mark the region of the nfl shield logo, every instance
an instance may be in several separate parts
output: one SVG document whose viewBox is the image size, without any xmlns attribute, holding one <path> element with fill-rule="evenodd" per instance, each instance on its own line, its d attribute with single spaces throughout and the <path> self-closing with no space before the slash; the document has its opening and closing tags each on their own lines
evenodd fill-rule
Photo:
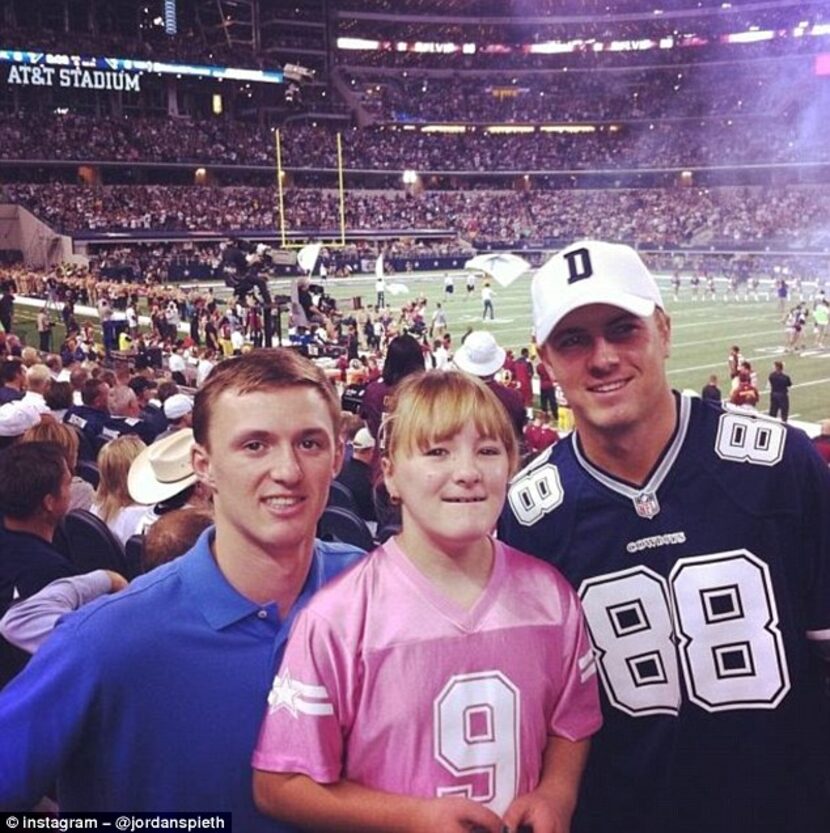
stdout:
<svg viewBox="0 0 830 833">
<path fill-rule="evenodd" d="M 644 492 L 637 495 L 633 498 L 633 503 L 638 516 L 648 519 L 654 518 L 660 511 L 660 507 L 656 494 Z"/>
</svg>

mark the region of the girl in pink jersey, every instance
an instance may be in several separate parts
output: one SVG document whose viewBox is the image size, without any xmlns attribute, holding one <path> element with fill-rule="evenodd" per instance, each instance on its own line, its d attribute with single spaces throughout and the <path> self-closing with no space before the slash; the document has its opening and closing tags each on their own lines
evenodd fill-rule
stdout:
<svg viewBox="0 0 830 833">
<path fill-rule="evenodd" d="M 298 617 L 268 700 L 268 709 L 253 760 L 255 796 L 260 809 L 284 821 L 317 830 L 407 831 L 429 833 L 531 827 L 535 833 L 562 833 L 568 831 L 591 735 L 601 724 L 594 666 L 576 594 L 554 568 L 497 542 L 492 536 L 517 459 L 516 437 L 503 407 L 483 382 L 460 372 L 432 372 L 412 376 L 399 385 L 383 432 L 385 485 L 402 510 L 402 532 L 316 595 Z"/>
</svg>

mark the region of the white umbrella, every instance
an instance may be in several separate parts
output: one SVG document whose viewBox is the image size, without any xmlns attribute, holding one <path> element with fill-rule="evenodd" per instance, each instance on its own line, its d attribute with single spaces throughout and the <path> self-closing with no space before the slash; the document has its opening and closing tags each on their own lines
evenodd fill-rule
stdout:
<svg viewBox="0 0 830 833">
<path fill-rule="evenodd" d="M 302 270 L 307 274 L 312 275 L 323 245 L 319 243 L 312 243 L 304 246 L 297 252 L 297 261 Z"/>
<path fill-rule="evenodd" d="M 503 287 L 507 287 L 523 274 L 531 268 L 529 262 L 515 254 L 498 252 L 478 255 L 467 261 L 464 266 L 465 270 L 481 271 L 490 276 Z"/>
<path fill-rule="evenodd" d="M 377 258 L 375 264 L 375 274 L 377 279 L 382 279 L 384 276 L 384 272 L 383 253 L 380 253 Z"/>
</svg>

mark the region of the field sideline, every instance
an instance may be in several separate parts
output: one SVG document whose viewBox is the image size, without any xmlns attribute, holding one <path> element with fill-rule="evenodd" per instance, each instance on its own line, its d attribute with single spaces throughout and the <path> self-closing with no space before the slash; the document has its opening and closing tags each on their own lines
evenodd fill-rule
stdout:
<svg viewBox="0 0 830 833">
<path fill-rule="evenodd" d="M 667 369 L 674 388 L 699 391 L 712 372 L 718 374 L 722 391 L 728 391 L 727 356 L 731 345 L 737 344 L 758 374 L 762 397 L 759 410 L 768 409 L 767 378 L 775 358 L 783 358 L 786 372 L 792 377 L 791 418 L 811 422 L 830 417 L 830 349 L 812 350 L 812 321 L 807 324 L 807 350 L 794 354 L 784 355 L 784 328 L 775 301 L 745 301 L 724 303 L 721 299 L 722 283 L 718 284 L 719 298 L 715 301 L 691 301 L 687 277 L 678 302 L 674 302 L 667 275 L 659 275 L 658 280 L 672 321 L 673 351 Z M 502 346 L 516 351 L 529 345 L 531 330 L 529 276 L 523 276 L 507 289 L 493 283 L 496 321 L 481 322 L 480 278 L 475 292 L 467 298 L 464 273 L 456 273 L 453 298 L 445 299 L 443 273 L 387 276 L 387 284 L 404 284 L 408 292 L 394 295 L 387 291 L 386 302 L 394 307 L 422 293 L 429 301 L 428 317 L 435 308 L 435 303 L 441 302 L 446 310 L 450 330 L 457 344 L 467 328 L 491 330 Z M 360 296 L 365 307 L 375 302 L 375 277 L 367 275 L 345 279 L 329 279 L 328 290 L 343 311 L 352 310 L 352 299 Z M 34 322 L 35 309 L 15 305 L 15 330 L 25 334 L 28 344 L 37 344 Z M 270 281 L 272 291 L 285 294 L 289 291 L 289 281 Z M 56 347 L 63 337 L 63 327 L 57 326 L 54 333 Z M 217 297 L 227 294 L 227 290 L 216 286 Z"/>
<path fill-rule="evenodd" d="M 668 275 L 657 277 L 672 321 L 673 349 L 668 371 L 674 388 L 699 391 L 712 373 L 718 374 L 723 392 L 728 390 L 727 357 L 730 347 L 737 343 L 758 374 L 762 397 L 759 409 L 768 409 L 767 379 L 774 359 L 782 358 L 792 379 L 791 414 L 793 418 L 814 422 L 830 417 L 830 349 L 805 351 L 789 355 L 783 354 L 784 330 L 775 301 L 723 302 L 720 298 L 722 283 L 718 284 L 719 298 L 715 301 L 692 301 L 687 276 L 678 303 L 673 300 Z M 495 322 L 481 320 L 480 278 L 475 293 L 467 297 L 463 272 L 456 275 L 452 300 L 445 299 L 442 274 L 431 276 L 387 276 L 387 283 L 404 283 L 409 289 L 409 294 L 386 295 L 387 304 L 393 305 L 422 292 L 429 300 L 429 314 L 440 301 L 446 310 L 450 330 L 456 343 L 469 327 L 491 331 L 503 347 L 518 350 L 529 345 L 532 324 L 530 307 L 529 276 L 523 276 L 506 289 L 493 282 Z M 328 291 L 343 309 L 350 309 L 353 296 L 361 296 L 364 304 L 374 304 L 374 277 L 348 279 L 348 283 L 332 279 L 328 280 Z M 807 325 L 807 344 L 812 345 L 812 321 Z"/>
</svg>

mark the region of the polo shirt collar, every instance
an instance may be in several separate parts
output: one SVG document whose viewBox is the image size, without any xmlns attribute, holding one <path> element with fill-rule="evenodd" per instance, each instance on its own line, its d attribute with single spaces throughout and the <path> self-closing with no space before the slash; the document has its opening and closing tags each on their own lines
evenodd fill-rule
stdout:
<svg viewBox="0 0 830 833">
<path fill-rule="evenodd" d="M 268 609 L 278 621 L 275 603 L 257 604 L 243 595 L 230 584 L 217 565 L 211 549 L 215 534 L 215 527 L 211 527 L 202 533 L 193 547 L 180 561 L 180 572 L 184 586 L 193 598 L 194 603 L 211 627 L 218 630 L 228 627 L 248 617 L 257 615 L 261 610 Z M 294 613 L 306 605 L 308 600 L 325 582 L 323 555 L 316 544 L 310 564 L 309 575 L 283 626 L 293 620 Z"/>
</svg>

